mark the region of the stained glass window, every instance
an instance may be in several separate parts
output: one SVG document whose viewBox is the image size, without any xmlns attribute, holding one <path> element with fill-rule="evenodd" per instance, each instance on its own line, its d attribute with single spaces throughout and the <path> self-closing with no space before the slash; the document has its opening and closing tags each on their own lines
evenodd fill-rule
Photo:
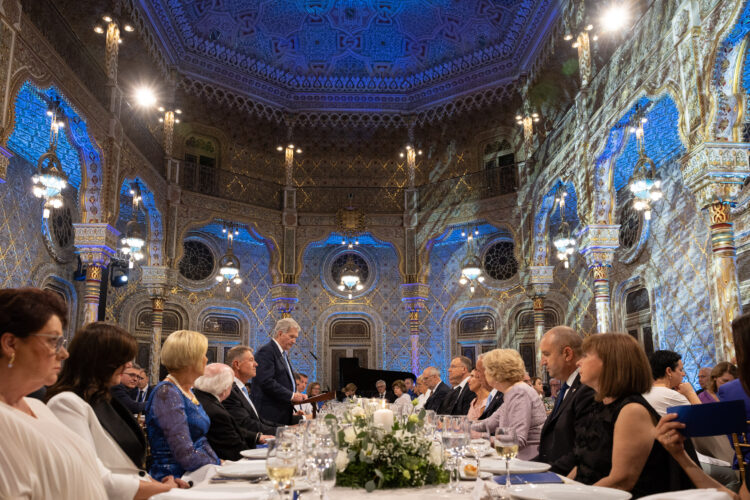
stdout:
<svg viewBox="0 0 750 500">
<path fill-rule="evenodd" d="M 492 278 L 498 280 L 507 280 L 515 276 L 518 271 L 518 262 L 515 257 L 514 252 L 514 245 L 512 241 L 500 241 L 493 244 L 487 251 L 484 258 L 484 264 L 485 272 Z"/>
<path fill-rule="evenodd" d="M 50 221 L 51 231 L 56 245 L 61 249 L 67 249 L 73 245 L 74 233 L 72 217 L 70 208 L 67 204 L 60 208 L 51 210 Z"/>
<path fill-rule="evenodd" d="M 189 280 L 200 281 L 210 277 L 213 272 L 214 266 L 214 257 L 209 247 L 205 244 L 199 241 L 193 240 L 188 240 L 183 243 L 184 252 L 183 256 L 179 263 L 180 274 Z"/>
<path fill-rule="evenodd" d="M 641 225 L 641 218 L 640 213 L 633 208 L 632 200 L 630 199 L 624 202 L 620 211 L 620 219 L 619 242 L 620 247 L 627 249 L 633 248 L 637 244 L 640 237 Z"/>
</svg>

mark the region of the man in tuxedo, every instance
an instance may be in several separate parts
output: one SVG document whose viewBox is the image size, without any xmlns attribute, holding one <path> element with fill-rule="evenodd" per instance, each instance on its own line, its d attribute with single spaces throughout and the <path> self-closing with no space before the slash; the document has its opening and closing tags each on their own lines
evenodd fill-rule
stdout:
<svg viewBox="0 0 750 500">
<path fill-rule="evenodd" d="M 234 375 L 232 369 L 222 363 L 213 363 L 206 366 L 204 375 L 195 380 L 193 392 L 210 419 L 210 426 L 206 436 L 212 448 L 221 460 L 238 460 L 242 458 L 240 451 L 250 448 L 255 448 L 257 444 L 264 444 L 269 436 L 243 428 L 238 424 L 227 410 L 221 404 L 230 394 L 234 385 Z"/>
<path fill-rule="evenodd" d="M 298 422 L 300 417 L 294 415 L 293 405 L 302 402 L 306 397 L 297 391 L 291 364 L 288 357 L 288 352 L 295 344 L 299 335 L 300 328 L 296 321 L 291 318 L 282 318 L 275 324 L 273 339 L 258 350 L 255 357 L 258 365 L 256 377 L 252 385 L 251 397 L 262 418 L 284 425 L 290 425 Z"/>
<path fill-rule="evenodd" d="M 256 369 L 258 365 L 254 358 L 252 349 L 246 346 L 235 346 L 228 351 L 225 357 L 225 361 L 233 371 L 233 383 L 229 395 L 222 401 L 222 405 L 238 424 L 244 429 L 252 432 L 270 435 L 275 435 L 275 431 L 279 424 L 262 418 L 257 408 L 250 397 L 246 382 L 256 376 Z"/>
<path fill-rule="evenodd" d="M 488 384 L 485 374 L 483 360 L 484 354 L 481 354 L 478 358 L 476 368 L 477 372 L 477 376 L 480 382 L 486 389 L 490 391 L 485 404 L 485 409 L 478 419 L 479 420 L 484 420 L 493 414 L 503 403 L 503 393 L 492 387 Z"/>
<path fill-rule="evenodd" d="M 142 367 L 138 373 L 137 380 L 137 391 L 135 397 L 136 402 L 145 402 L 150 394 L 153 387 L 149 385 L 149 381 L 148 376 L 145 370 Z"/>
<path fill-rule="evenodd" d="M 458 356 L 451 361 L 448 372 L 449 382 L 453 387 L 451 392 L 443 401 L 438 412 L 439 414 L 454 415 L 467 415 L 471 402 L 477 395 L 469 389 L 468 384 L 471 372 L 473 368 L 471 360 L 465 356 Z"/>
<path fill-rule="evenodd" d="M 438 412 L 444 399 L 451 393 L 451 388 L 441 380 L 440 370 L 432 365 L 424 370 L 422 375 L 424 378 L 425 383 L 431 392 L 425 403 L 424 408 L 427 410 L 431 410 Z"/>
<path fill-rule="evenodd" d="M 534 460 L 550 464 L 553 472 L 566 475 L 571 471 L 574 465 L 573 448 L 576 436 L 575 432 L 576 424 L 584 418 L 593 410 L 595 391 L 581 382 L 576 364 L 581 355 L 582 338 L 575 330 L 566 326 L 556 326 L 546 332 L 540 343 L 541 362 L 547 369 L 550 376 L 562 381 L 562 385 L 555 401 L 555 405 L 542 428 L 538 455 Z"/>
<path fill-rule="evenodd" d="M 140 367 L 134 363 L 128 362 L 122 375 L 120 383 L 110 388 L 110 392 L 111 396 L 119 401 L 130 413 L 137 414 L 145 412 L 145 400 L 141 402 L 136 401 L 138 390 L 137 385 Z"/>
<path fill-rule="evenodd" d="M 385 380 L 377 380 L 375 386 L 376 384 L 376 389 L 377 393 L 375 397 L 377 398 L 384 399 L 390 403 L 393 403 L 395 400 L 395 394 L 391 391 L 387 391 L 387 386 Z"/>
</svg>

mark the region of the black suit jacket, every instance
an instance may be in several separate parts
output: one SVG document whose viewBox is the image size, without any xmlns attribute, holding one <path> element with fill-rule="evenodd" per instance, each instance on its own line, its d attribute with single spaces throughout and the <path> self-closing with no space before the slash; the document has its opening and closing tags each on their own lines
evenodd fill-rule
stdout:
<svg viewBox="0 0 750 500">
<path fill-rule="evenodd" d="M 291 365 L 288 369 L 286 363 L 275 341 L 271 340 L 257 351 L 255 355 L 255 360 L 258 364 L 256 374 L 252 384 L 251 396 L 256 407 L 262 418 L 284 425 L 293 424 L 293 406 L 291 399 L 296 389 L 296 385 L 290 374 Z"/>
<path fill-rule="evenodd" d="M 99 423 L 138 468 L 145 469 L 146 447 L 146 439 L 143 430 L 133 416 L 132 412 L 113 397 L 108 401 L 102 397 L 90 403 Z"/>
<path fill-rule="evenodd" d="M 575 464 L 573 453 L 575 438 L 575 424 L 587 416 L 592 410 L 594 402 L 595 393 L 593 389 L 581 383 L 579 374 L 575 379 L 568 391 L 558 410 L 547 418 L 541 432 L 538 456 L 534 460 L 550 464 L 553 472 L 566 475 L 571 471 Z"/>
<path fill-rule="evenodd" d="M 268 435 L 275 435 L 276 428 L 279 424 L 262 419 L 249 403 L 242 392 L 233 382 L 232 389 L 229 396 L 222 402 L 222 405 L 234 419 L 237 424 L 244 429 L 251 432 L 258 432 Z"/>
<path fill-rule="evenodd" d="M 385 399 L 387 402 L 392 403 L 396 400 L 396 396 L 395 395 L 392 391 L 388 390 L 385 393 L 384 398 L 381 398 L 380 394 L 376 392 L 374 398 L 378 398 Z"/>
<path fill-rule="evenodd" d="M 504 399 L 503 393 L 498 391 L 490 402 L 487 406 L 478 420 L 483 420 L 491 416 L 494 412 L 498 410 L 503 403 Z"/>
<path fill-rule="evenodd" d="M 435 388 L 430 396 L 425 403 L 424 408 L 427 410 L 432 410 L 436 412 L 439 412 L 444 399 L 448 397 L 452 389 L 446 384 L 441 381 Z"/>
<path fill-rule="evenodd" d="M 135 395 L 137 394 L 137 389 L 130 389 L 122 384 L 118 384 L 110 388 L 110 393 L 113 397 L 133 414 L 143 413 L 145 410 L 146 401 L 138 403 L 135 399 Z"/>
<path fill-rule="evenodd" d="M 461 388 L 453 388 L 447 397 L 443 401 L 439 410 L 438 414 L 455 415 L 466 415 L 470 407 L 472 401 L 476 398 L 476 394 L 469 389 L 468 382 Z"/>
<path fill-rule="evenodd" d="M 238 460 L 242 458 L 240 451 L 250 448 L 255 448 L 260 436 L 260 432 L 254 432 L 241 428 L 230 414 L 213 394 L 194 388 L 193 392 L 210 419 L 210 426 L 206 436 L 212 448 L 220 459 L 227 460 Z"/>
</svg>

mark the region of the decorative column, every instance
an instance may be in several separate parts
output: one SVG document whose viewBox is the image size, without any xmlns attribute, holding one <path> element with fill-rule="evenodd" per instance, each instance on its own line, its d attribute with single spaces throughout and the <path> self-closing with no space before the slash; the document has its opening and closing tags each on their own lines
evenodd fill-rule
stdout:
<svg viewBox="0 0 750 500">
<path fill-rule="evenodd" d="M 683 157 L 681 166 L 683 178 L 686 184 L 696 196 L 699 208 L 708 210 L 712 252 L 709 277 L 711 281 L 711 292 L 710 297 L 717 361 L 733 359 L 734 351 L 731 323 L 741 312 L 739 287 L 737 276 L 735 247 L 731 209 L 745 180 L 750 174 L 750 166 L 748 159 L 749 143 L 740 143 L 718 142 L 714 143 L 704 142 L 694 147 Z"/>
<path fill-rule="evenodd" d="M 7 175 L 7 171 L 9 164 L 10 158 L 14 155 L 10 151 L 0 145 L 0 184 L 4 183 Z"/>
<path fill-rule="evenodd" d="M 411 371 L 417 375 L 420 373 L 419 359 L 420 313 L 424 308 L 429 292 L 429 285 L 420 283 L 407 283 L 401 285 L 402 297 L 402 301 L 405 305 L 409 320 L 408 321 L 411 346 Z"/>
<path fill-rule="evenodd" d="M 299 285 L 293 284 L 282 283 L 271 286 L 271 291 L 272 301 L 278 313 L 281 318 L 291 318 L 292 312 L 295 308 L 295 304 L 299 301 Z"/>
<path fill-rule="evenodd" d="M 587 88 L 591 80 L 592 66 L 591 62 L 590 39 L 587 29 L 578 34 L 576 41 L 572 46 L 578 50 L 579 67 L 581 79 L 581 88 Z"/>
<path fill-rule="evenodd" d="M 538 376 L 541 376 L 542 371 L 541 360 L 541 353 L 539 348 L 541 340 L 546 330 L 544 306 L 544 300 L 553 282 L 553 266 L 530 266 L 529 270 L 530 274 L 530 278 L 529 282 L 531 289 L 531 295 L 533 303 L 533 316 L 535 332 L 536 371 Z"/>
<path fill-rule="evenodd" d="M 160 367 L 160 351 L 162 343 L 162 334 L 163 316 L 166 293 L 166 290 L 171 280 L 170 279 L 174 271 L 165 266 L 142 266 L 141 283 L 147 289 L 151 299 L 152 307 L 151 323 L 152 333 L 150 356 L 150 365 L 149 369 L 150 383 L 154 384 L 158 382 Z"/>
<path fill-rule="evenodd" d="M 74 244 L 77 253 L 86 267 L 86 278 L 83 304 L 84 310 L 82 325 L 97 321 L 98 317 L 100 289 L 103 269 L 107 267 L 110 261 L 116 254 L 117 243 L 120 233 L 113 227 L 107 224 L 74 224 L 75 235 Z"/>
<path fill-rule="evenodd" d="M 597 333 L 606 333 L 611 331 L 612 323 L 609 273 L 614 257 L 614 252 L 619 244 L 619 225 L 589 225 L 584 228 L 580 236 L 580 251 L 586 260 L 587 265 L 593 277 L 593 290 L 596 310 L 597 328 Z"/>
<path fill-rule="evenodd" d="M 22 14 L 22 8 L 19 0 L 0 0 L 0 22 L 3 28 L 0 32 L 0 137 L 7 137 L 11 132 L 5 128 L 10 126 L 13 119 L 15 107 L 10 105 L 9 101 L 15 97 L 11 93 L 10 80 L 13 74 L 13 66 L 16 62 L 17 38 L 21 28 Z M 0 145 L 0 184 L 5 183 L 9 161 L 13 155 L 4 147 Z"/>
</svg>

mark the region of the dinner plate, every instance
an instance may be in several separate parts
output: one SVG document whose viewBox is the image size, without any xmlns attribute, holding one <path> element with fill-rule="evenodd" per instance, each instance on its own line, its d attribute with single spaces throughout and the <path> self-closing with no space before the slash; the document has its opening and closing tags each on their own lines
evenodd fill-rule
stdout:
<svg viewBox="0 0 750 500">
<path fill-rule="evenodd" d="M 227 491 L 225 490 L 215 491 L 200 489 L 183 489 L 175 488 L 167 492 L 156 495 L 151 497 L 152 500 L 265 500 L 268 496 L 268 492 L 266 489 L 251 491 Z"/>
<path fill-rule="evenodd" d="M 523 500 L 627 500 L 633 496 L 629 493 L 621 490 L 578 484 L 526 484 L 511 486 L 510 491 L 512 498 Z"/>
<path fill-rule="evenodd" d="M 254 460 L 252 461 L 243 461 L 237 462 L 227 465 L 221 466 L 216 469 L 218 476 L 233 478 L 253 478 L 265 475 L 266 473 L 266 460 Z"/>
<path fill-rule="evenodd" d="M 267 448 L 260 448 L 256 449 L 249 449 L 240 451 L 240 454 L 244 457 L 250 459 L 263 459 L 267 458 L 268 450 Z"/>
<path fill-rule="evenodd" d="M 545 472 L 549 470 L 551 466 L 545 463 L 539 462 L 526 461 L 514 458 L 510 460 L 510 474 L 536 473 Z M 504 474 L 506 470 L 505 460 L 497 458 L 480 459 L 480 470 L 498 474 Z"/>
</svg>

